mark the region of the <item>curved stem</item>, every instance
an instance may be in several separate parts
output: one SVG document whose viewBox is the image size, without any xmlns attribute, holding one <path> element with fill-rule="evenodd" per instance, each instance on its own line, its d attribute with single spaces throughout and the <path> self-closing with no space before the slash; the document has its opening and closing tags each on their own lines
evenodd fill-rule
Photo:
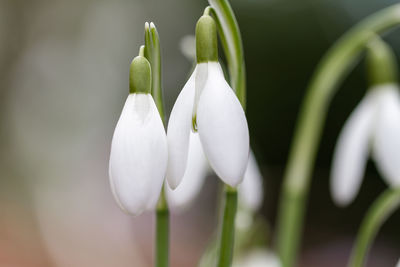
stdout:
<svg viewBox="0 0 400 267">
<path fill-rule="evenodd" d="M 230 84 L 235 91 L 244 109 L 246 105 L 246 78 L 244 56 L 242 40 L 238 24 L 233 11 L 228 1 L 226 0 L 209 0 L 209 3 L 213 9 L 214 16 L 216 21 L 220 38 L 227 60 L 230 77 Z"/>
<path fill-rule="evenodd" d="M 161 82 L 161 57 L 159 37 L 156 27 L 153 23 L 145 23 L 145 39 L 144 54 L 150 63 L 152 74 L 152 86 L 151 93 L 159 112 L 161 118 L 165 126 L 165 121 Z M 163 187 L 157 204 L 156 215 L 156 239 L 155 262 L 156 267 L 169 267 L 169 212 Z"/>
<path fill-rule="evenodd" d="M 366 261 L 366 257 L 374 239 L 379 230 L 383 224 L 400 206 L 400 189 L 388 189 L 378 197 L 368 211 L 363 221 L 360 229 L 358 233 L 356 241 L 352 251 L 351 257 L 348 266 L 351 267 L 362 267 Z"/>
<path fill-rule="evenodd" d="M 218 263 L 217 267 L 230 267 L 232 262 L 234 242 L 235 222 L 235 218 L 237 207 L 237 190 L 226 185 L 225 188 L 225 206 L 224 210 L 223 221 L 221 231 L 219 256 Z"/>
<path fill-rule="evenodd" d="M 380 11 L 368 17 L 354 27 L 341 37 L 326 54 L 319 64 L 308 87 L 306 96 L 302 106 L 293 141 L 285 173 L 278 217 L 278 248 L 281 260 L 284 267 L 294 266 L 300 240 L 306 201 L 309 189 L 312 170 L 324 122 L 331 99 L 341 82 L 357 62 L 366 44 L 374 34 L 382 32 L 400 24 L 400 3 Z"/>
</svg>

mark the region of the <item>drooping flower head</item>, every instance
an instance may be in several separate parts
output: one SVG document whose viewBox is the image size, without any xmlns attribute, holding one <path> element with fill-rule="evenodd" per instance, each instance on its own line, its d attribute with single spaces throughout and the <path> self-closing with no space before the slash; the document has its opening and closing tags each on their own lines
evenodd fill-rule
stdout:
<svg viewBox="0 0 400 267">
<path fill-rule="evenodd" d="M 383 41 L 376 39 L 369 45 L 367 58 L 369 75 L 371 87 L 363 99 L 350 116 L 340 134 L 333 158 L 331 189 L 335 202 L 340 205 L 346 205 L 354 199 L 360 187 L 364 175 L 365 167 L 370 151 L 377 168 L 386 182 L 391 186 L 400 186 L 400 96 L 397 81 L 397 68 L 392 51 Z"/>
<path fill-rule="evenodd" d="M 205 155 L 212 168 L 225 183 L 233 187 L 237 186 L 243 179 L 247 164 L 249 152 L 249 136 L 247 123 L 244 111 L 235 94 L 226 81 L 218 59 L 216 24 L 210 15 L 203 15 L 199 20 L 196 26 L 196 50 L 197 64 L 191 76 L 180 93 L 172 110 L 168 125 L 169 160 L 167 174 L 167 180 L 171 188 L 175 189 L 181 181 L 187 167 L 189 146 L 191 131 L 198 135 Z"/>
<path fill-rule="evenodd" d="M 126 101 L 114 133 L 111 148 L 109 167 L 110 185 L 116 201 L 122 210 L 130 214 L 135 215 L 141 214 L 144 210 L 153 210 L 157 203 L 164 179 L 167 165 L 168 153 L 166 135 L 162 121 L 153 99 L 150 93 L 151 87 L 151 72 L 150 65 L 146 58 L 142 56 L 138 56 L 132 60 L 130 71 L 130 93 Z"/>
</svg>

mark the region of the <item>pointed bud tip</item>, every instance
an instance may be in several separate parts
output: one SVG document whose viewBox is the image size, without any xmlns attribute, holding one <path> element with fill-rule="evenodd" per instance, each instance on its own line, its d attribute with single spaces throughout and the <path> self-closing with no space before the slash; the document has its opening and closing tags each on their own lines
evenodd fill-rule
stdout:
<svg viewBox="0 0 400 267">
<path fill-rule="evenodd" d="M 130 76 L 129 80 L 130 88 L 130 93 L 145 93 L 149 94 L 151 91 L 151 69 L 150 64 L 144 56 L 140 55 L 133 59 L 130 68 Z"/>
<path fill-rule="evenodd" d="M 145 52 L 145 45 L 141 45 L 139 51 L 139 56 L 140 56 L 144 57 L 145 55 L 144 56 Z"/>
<path fill-rule="evenodd" d="M 149 28 L 149 23 L 147 22 L 145 22 L 145 30 L 148 30 Z"/>
</svg>

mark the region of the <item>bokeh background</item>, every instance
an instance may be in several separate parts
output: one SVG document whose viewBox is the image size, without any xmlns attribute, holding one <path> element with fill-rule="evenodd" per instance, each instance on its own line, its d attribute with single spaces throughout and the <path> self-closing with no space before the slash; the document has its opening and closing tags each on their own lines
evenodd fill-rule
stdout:
<svg viewBox="0 0 400 267">
<path fill-rule="evenodd" d="M 0 0 L 0 266 L 14 267 L 81 266 L 152 266 L 154 217 L 150 214 L 131 219 L 119 210 L 112 197 L 108 183 L 108 159 L 112 134 L 127 94 L 129 64 L 143 42 L 144 22 L 154 21 L 160 34 L 162 49 L 163 87 L 167 112 L 171 108 L 192 66 L 180 51 L 180 41 L 186 35 L 194 33 L 195 24 L 208 2 L 180 0 L 116 0 L 112 1 L 98 0 Z M 358 21 L 371 13 L 399 1 L 391 0 L 231 0 L 243 37 L 248 78 L 248 119 L 252 145 L 264 176 L 265 202 L 260 212 L 269 222 L 273 234 L 281 182 L 299 108 L 308 82 L 318 62 L 333 42 Z M 359 196 L 352 205 L 345 209 L 334 207 L 329 194 L 329 172 L 333 148 L 340 129 L 346 118 L 365 92 L 367 85 L 362 58 L 334 99 L 327 119 L 317 160 L 309 201 L 303 245 L 300 260 L 300 266 L 345 266 L 358 226 L 368 207 L 386 186 L 370 162 Z M 210 176 L 200 198 L 187 213 L 172 215 L 171 266 L 194 266 L 213 234 L 216 224 L 217 178 Z M 393 266 L 400 255 L 399 214 L 395 214 L 384 226 L 373 247 L 368 266 Z M 398 29 L 384 37 L 400 56 L 400 38 Z"/>
</svg>

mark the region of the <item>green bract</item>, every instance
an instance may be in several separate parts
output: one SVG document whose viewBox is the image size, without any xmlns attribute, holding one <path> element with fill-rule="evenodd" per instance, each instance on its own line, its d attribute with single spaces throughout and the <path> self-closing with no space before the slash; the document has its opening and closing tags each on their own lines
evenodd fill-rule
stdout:
<svg viewBox="0 0 400 267">
<path fill-rule="evenodd" d="M 203 15 L 198 21 L 196 27 L 196 47 L 197 63 L 203 63 L 213 61 L 215 62 L 218 61 L 217 33 L 215 21 L 211 16 L 207 15 Z"/>
<path fill-rule="evenodd" d="M 398 71 L 395 56 L 391 48 L 378 37 L 377 37 L 368 44 L 367 49 L 367 68 L 369 81 L 370 85 L 378 85 L 397 82 L 397 73 Z"/>
<path fill-rule="evenodd" d="M 150 94 L 151 92 L 151 71 L 150 64 L 146 58 L 142 56 L 136 56 L 132 61 L 130 68 L 130 74 L 129 81 L 130 93 L 143 93 Z"/>
</svg>

